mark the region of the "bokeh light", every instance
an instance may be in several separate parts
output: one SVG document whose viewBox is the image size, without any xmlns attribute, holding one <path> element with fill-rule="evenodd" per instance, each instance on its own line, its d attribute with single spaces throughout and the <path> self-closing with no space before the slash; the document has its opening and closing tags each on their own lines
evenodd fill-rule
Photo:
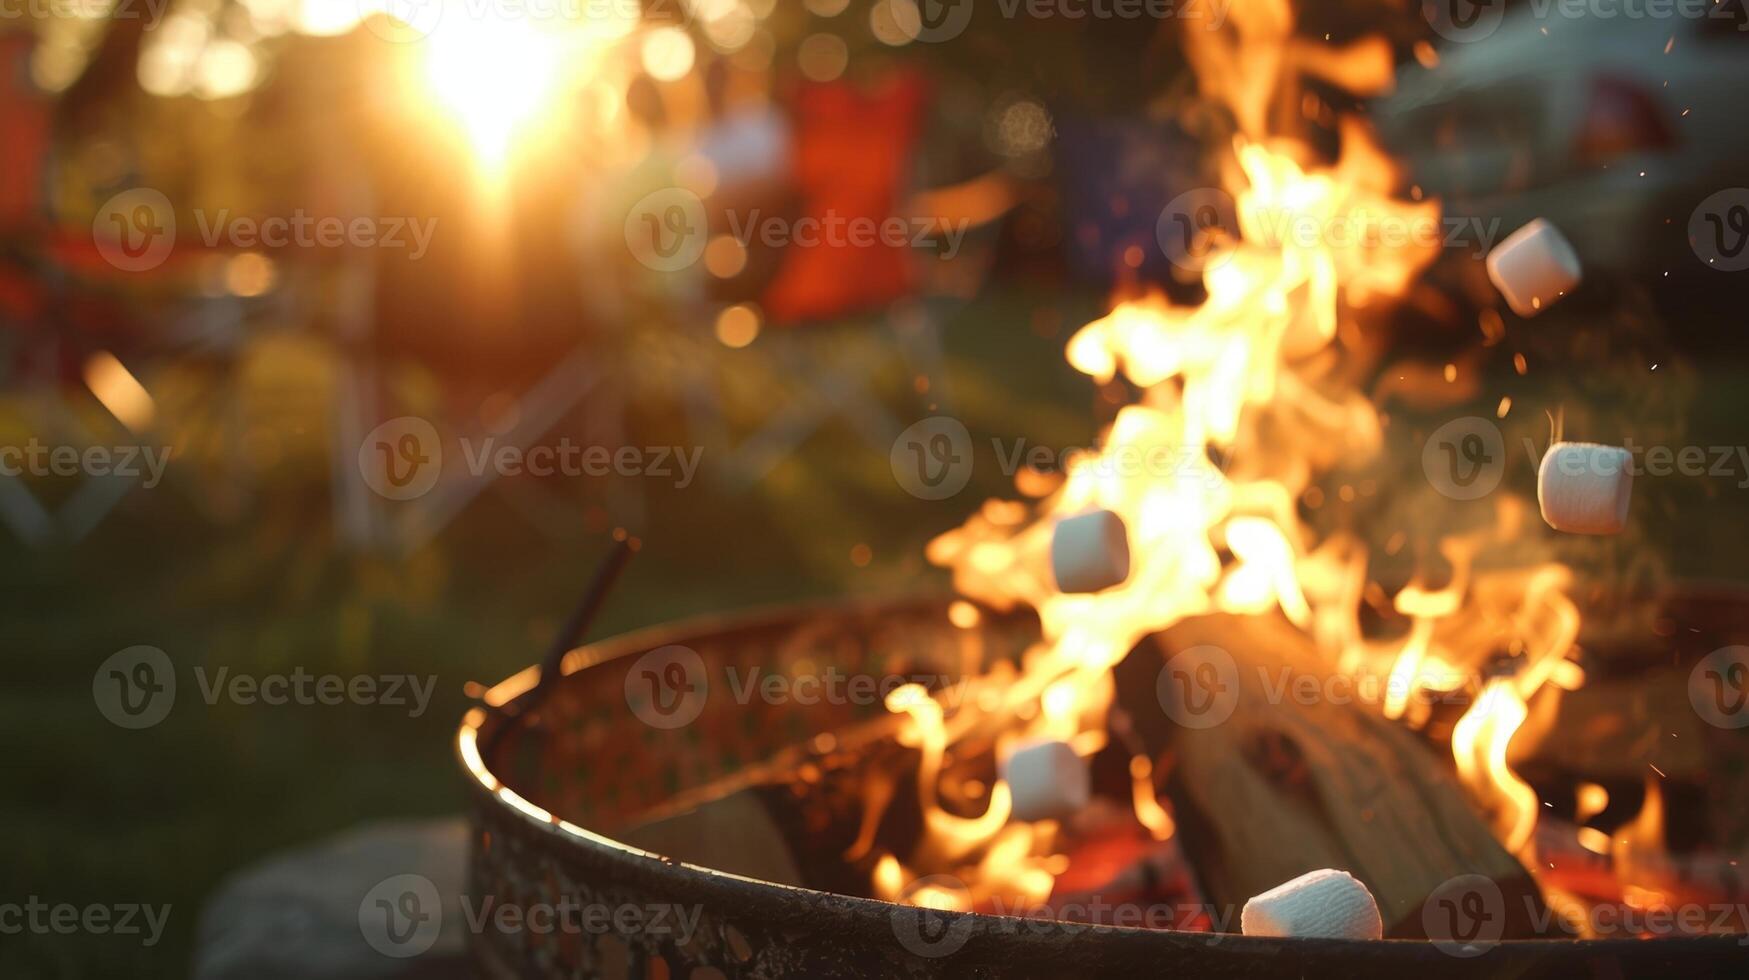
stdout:
<svg viewBox="0 0 1749 980">
<path fill-rule="evenodd" d="M 841 76 L 847 68 L 849 57 L 848 47 L 843 39 L 835 34 L 817 33 L 805 38 L 799 47 L 797 56 L 799 69 L 808 79 L 821 82 L 834 80 Z"/>
</svg>

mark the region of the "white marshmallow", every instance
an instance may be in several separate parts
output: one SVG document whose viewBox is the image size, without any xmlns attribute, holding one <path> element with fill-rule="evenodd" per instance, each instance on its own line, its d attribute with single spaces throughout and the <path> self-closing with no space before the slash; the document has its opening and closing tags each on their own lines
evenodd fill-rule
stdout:
<svg viewBox="0 0 1749 980">
<path fill-rule="evenodd" d="M 1000 775 L 1010 788 L 1013 804 L 1012 815 L 1022 822 L 1069 817 L 1087 805 L 1091 791 L 1091 774 L 1087 763 L 1067 742 L 1045 739 L 1022 743 L 1001 761 Z"/>
<path fill-rule="evenodd" d="M 1322 869 L 1305 874 L 1250 899 L 1241 910 L 1241 932 L 1248 936 L 1362 939 L 1382 939 L 1382 919 L 1375 899 L 1363 883 L 1346 872 L 1332 869 Z"/>
<path fill-rule="evenodd" d="M 1515 231 L 1490 252 L 1485 261 L 1486 273 L 1514 311 L 1522 317 L 1531 317 L 1551 305 L 1579 284 L 1582 277 L 1582 268 L 1575 250 L 1555 226 L 1539 217 Z"/>
<path fill-rule="evenodd" d="M 1625 448 L 1597 444 L 1560 442 L 1552 445 L 1543 457 L 1538 472 L 1538 498 L 1543 518 L 1553 529 L 1578 534 L 1616 534 L 1625 527 L 1632 487 L 1631 456 Z"/>
<path fill-rule="evenodd" d="M 1125 525 L 1120 517 L 1111 511 L 1101 510 L 1062 519 L 1054 528 L 1051 549 L 1052 569 L 1059 591 L 1066 593 L 1093 593 L 1120 584 L 1128 578 L 1130 569 L 1130 553 Z"/>
</svg>

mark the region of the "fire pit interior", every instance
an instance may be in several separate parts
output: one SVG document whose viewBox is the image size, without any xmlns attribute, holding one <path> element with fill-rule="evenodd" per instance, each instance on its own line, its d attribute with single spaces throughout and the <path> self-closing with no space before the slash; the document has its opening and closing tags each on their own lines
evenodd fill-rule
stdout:
<svg viewBox="0 0 1749 980">
<path fill-rule="evenodd" d="M 475 954 L 492 975 L 725 976 L 1053 976 L 1184 970 L 1199 976 L 1399 976 L 1408 971 L 1436 976 L 1510 976 L 1735 975 L 1744 959 L 1739 937 L 1583 940 L 1526 936 L 1566 936 L 1558 916 L 1542 921 L 1529 914 L 1554 883 L 1576 892 L 1617 876 L 1609 858 L 1551 842 L 1549 873 L 1533 875 L 1466 828 L 1480 825 L 1475 811 L 1438 809 L 1462 798 L 1428 753 L 1377 722 L 1311 728 L 1285 721 L 1257 746 L 1238 746 L 1226 780 L 1200 780 L 1190 768 L 1208 749 L 1187 729 L 1165 736 L 1125 720 L 1113 726 L 1113 742 L 1093 754 L 1094 815 L 1064 825 L 1058 840 L 1071 857 L 1047 903 L 1034 907 L 987 901 L 969 915 L 896 904 L 879 898 L 894 854 L 912 854 L 927 836 L 915 780 L 923 749 L 898 744 L 899 717 L 879 705 L 750 703 L 731 681 L 757 676 L 881 676 L 935 681 L 937 695 L 1020 659 L 1040 634 L 1031 614 L 968 613 L 964 603 L 917 600 L 806 607 L 643 632 L 572 652 L 559 682 L 536 712 L 504 720 L 537 679 L 532 669 L 497 686 L 465 722 L 457 748 L 474 792 L 473 889 L 507 903 L 575 902 L 698 910 L 697 926 L 684 934 L 638 928 L 567 934 L 487 933 Z M 1210 914 L 1266 882 L 1334 860 L 1352 867 L 1379 895 L 1391 935 L 1418 939 L 1398 942 L 1255 938 L 1222 933 Z M 1423 849 L 1417 859 L 1495 881 L 1514 918 L 1463 956 L 1464 938 L 1426 929 L 1429 910 L 1405 898 L 1429 876 L 1399 854 L 1378 849 L 1399 833 L 1391 808 L 1451 821 L 1408 831 Z M 947 761 L 942 782 L 990 780 L 992 759 L 971 753 Z M 1158 675 L 1169 657 L 1148 643 L 1119 669 Z M 689 695 L 663 701 L 648 679 L 678 666 Z M 1258 630 L 1258 621 L 1220 619 L 1202 625 L 1229 638 Z M 1375 773 L 1321 772 L 1351 753 L 1385 769 Z M 1250 814 L 1231 800 L 1248 786 L 1276 801 Z M 1169 764 L 1139 777 L 1128 745 Z M 1346 814 L 1357 798 L 1319 799 L 1335 787 L 1366 798 L 1371 814 Z M 1196 649 L 1207 635 L 1191 630 L 1165 638 L 1173 649 Z M 1526 764 L 1557 771 L 1569 757 L 1553 750 Z M 1184 816 L 1174 830 L 1160 825 L 1156 798 Z M 1691 888 L 1724 887 L 1667 864 Z M 1718 600 L 1685 605 L 1689 616 L 1717 614 Z M 1152 910 L 1145 921 L 1122 922 L 1117 907 Z M 963 899 L 961 882 L 922 882 Z M 976 801 L 944 802 L 973 816 Z M 1063 908 L 1083 915 L 1082 923 L 1055 918 Z M 1563 724 L 1586 725 L 1589 706 Z M 893 898 L 918 901 L 902 882 Z"/>
</svg>

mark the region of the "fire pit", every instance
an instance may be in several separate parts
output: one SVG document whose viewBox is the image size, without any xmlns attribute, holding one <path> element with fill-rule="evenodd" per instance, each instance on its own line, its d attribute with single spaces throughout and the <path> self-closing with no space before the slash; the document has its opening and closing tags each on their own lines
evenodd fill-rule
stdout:
<svg viewBox="0 0 1749 980">
<path fill-rule="evenodd" d="M 508 907 L 663 909 L 697 916 L 688 930 L 660 928 L 654 915 L 606 917 L 594 925 L 548 931 L 483 929 L 472 938 L 477 959 L 488 976 L 739 977 L 1188 975 L 1193 976 L 1740 976 L 1746 953 L 1735 937 L 1578 941 L 1504 941 L 1457 953 L 1431 942 L 1276 939 L 1032 920 L 1013 916 L 935 911 L 734 875 L 665 858 L 615 841 L 643 815 L 713 786 L 761 772 L 831 771 L 834 759 L 885 739 L 893 718 L 880 706 L 823 698 L 777 705 L 744 703 L 721 680 L 756 667 L 775 673 L 904 671 L 950 678 L 965 667 L 1015 657 L 1038 637 L 1031 614 L 981 615 L 970 625 L 954 625 L 943 601 L 906 601 L 818 606 L 696 622 L 637 633 L 576 650 L 539 709 L 519 715 L 514 709 L 536 683 L 533 668 L 498 684 L 462 723 L 457 746 L 470 789 L 473 836 L 470 893 Z M 665 672 L 678 697 L 646 701 L 637 693 L 651 671 Z M 811 881 L 850 880 L 833 860 L 803 870 Z M 783 828 L 800 845 L 807 828 Z"/>
</svg>

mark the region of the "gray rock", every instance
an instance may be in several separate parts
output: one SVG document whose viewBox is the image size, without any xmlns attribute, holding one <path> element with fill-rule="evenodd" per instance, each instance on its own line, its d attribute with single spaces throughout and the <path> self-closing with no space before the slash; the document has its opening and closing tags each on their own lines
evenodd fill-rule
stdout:
<svg viewBox="0 0 1749 980">
<path fill-rule="evenodd" d="M 468 833 L 462 818 L 383 822 L 355 829 L 298 850 L 273 856 L 231 877 L 211 896 L 202 912 L 193 969 L 195 980 L 446 980 L 477 977 L 466 950 L 466 928 L 459 900 L 465 886 Z"/>
</svg>

